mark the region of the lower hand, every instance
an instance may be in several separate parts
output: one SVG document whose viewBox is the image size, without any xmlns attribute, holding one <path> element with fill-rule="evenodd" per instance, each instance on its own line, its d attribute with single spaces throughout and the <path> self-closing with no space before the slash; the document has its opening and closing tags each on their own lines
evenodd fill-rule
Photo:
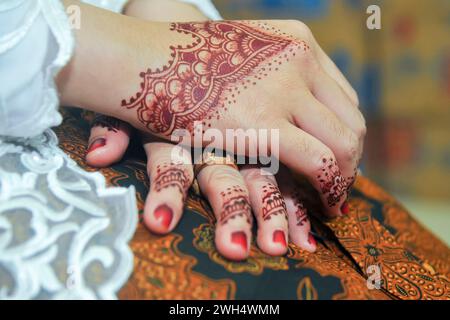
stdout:
<svg viewBox="0 0 450 320">
<path fill-rule="evenodd" d="M 248 258 L 252 236 L 252 224 L 255 219 L 257 226 L 256 242 L 259 248 L 267 254 L 275 256 L 286 254 L 289 240 L 300 247 L 312 253 L 316 248 L 315 240 L 310 232 L 311 228 L 307 211 L 303 202 L 304 193 L 295 183 L 285 167 L 276 175 L 262 175 L 259 167 L 245 165 L 238 170 L 226 165 L 213 165 L 204 167 L 198 174 L 197 179 L 200 189 L 210 203 L 216 218 L 215 244 L 218 251 L 227 258 L 233 260 L 242 260 Z M 194 179 L 193 165 L 188 164 L 172 164 L 172 150 L 179 147 L 162 141 L 146 134 L 143 139 L 147 160 L 147 170 L 150 180 L 150 191 L 146 200 L 144 212 L 144 224 L 154 233 L 164 235 L 174 230 L 182 216 L 188 190 Z M 88 164 L 97 167 L 106 167 L 121 159 L 129 144 L 130 127 L 122 121 L 99 115 L 92 129 L 87 157 Z M 191 154 L 184 149 L 185 163 L 191 162 Z"/>
</svg>

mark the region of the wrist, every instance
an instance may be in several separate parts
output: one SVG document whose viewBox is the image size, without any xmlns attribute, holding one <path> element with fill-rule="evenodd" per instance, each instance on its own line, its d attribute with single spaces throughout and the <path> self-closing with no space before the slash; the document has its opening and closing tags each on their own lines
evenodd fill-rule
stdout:
<svg viewBox="0 0 450 320">
<path fill-rule="evenodd" d="M 141 21 L 116 14 L 74 1 L 65 1 L 66 6 L 75 3 L 81 7 L 82 17 L 81 29 L 75 31 L 76 47 L 74 55 L 71 61 L 60 73 L 57 78 L 57 83 L 63 105 L 70 105 L 117 117 L 127 121 L 129 116 L 126 111 L 120 106 L 120 102 L 124 99 L 134 95 L 140 84 L 139 73 L 147 69 L 152 62 L 159 68 L 164 62 L 164 50 L 151 49 L 158 48 L 158 40 L 163 30 L 168 30 L 168 25 L 164 24 Z"/>
</svg>

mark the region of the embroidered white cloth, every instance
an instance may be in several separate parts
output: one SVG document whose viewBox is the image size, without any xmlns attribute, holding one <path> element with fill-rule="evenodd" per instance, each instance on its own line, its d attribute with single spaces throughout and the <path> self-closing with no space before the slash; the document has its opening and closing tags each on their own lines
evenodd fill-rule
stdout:
<svg viewBox="0 0 450 320">
<path fill-rule="evenodd" d="M 105 179 L 100 173 L 88 173 L 82 170 L 57 147 L 57 139 L 53 131 L 48 130 L 43 134 L 31 139 L 0 139 L 0 179 L 1 183 L 0 198 L 0 299 L 116 299 L 116 293 L 129 277 L 133 267 L 133 255 L 127 244 L 134 233 L 137 223 L 136 201 L 134 188 L 105 188 Z"/>
<path fill-rule="evenodd" d="M 138 218 L 134 188 L 106 188 L 104 178 L 98 173 L 88 173 L 79 168 L 69 157 L 58 148 L 56 136 L 50 128 L 61 124 L 62 118 L 58 111 L 59 101 L 53 77 L 70 61 L 74 46 L 74 40 L 64 8 L 60 2 L 55 0 L 0 0 L 0 7 L 0 299 L 116 299 L 118 291 L 127 280 L 133 269 L 133 258 L 128 243 L 134 233 Z M 128 0 L 88 0 L 93 4 L 119 13 Z M 209 0 L 184 0 L 199 6 L 212 19 L 221 18 Z"/>
</svg>

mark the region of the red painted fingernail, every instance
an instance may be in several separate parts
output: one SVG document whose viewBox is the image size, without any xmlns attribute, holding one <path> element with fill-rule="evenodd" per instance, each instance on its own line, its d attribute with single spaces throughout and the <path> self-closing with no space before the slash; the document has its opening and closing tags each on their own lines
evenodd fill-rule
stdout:
<svg viewBox="0 0 450 320">
<path fill-rule="evenodd" d="M 91 153 L 93 151 L 97 149 L 105 146 L 106 144 L 106 139 L 102 138 L 97 138 L 99 139 L 94 140 L 90 145 L 87 151 L 87 153 Z"/>
<path fill-rule="evenodd" d="M 310 233 L 308 239 L 308 243 L 314 246 L 318 245 L 317 244 L 317 243 L 313 235 Z"/>
<path fill-rule="evenodd" d="M 169 229 L 171 223 L 173 218 L 173 213 L 172 209 L 168 206 L 164 204 L 159 206 L 155 209 L 154 214 L 155 218 L 160 221 L 160 223 L 166 228 L 164 229 Z"/>
<path fill-rule="evenodd" d="M 341 209 L 342 214 L 346 214 L 345 215 L 349 213 L 349 209 L 348 202 L 346 201 L 342 204 Z"/>
<path fill-rule="evenodd" d="M 285 234 L 283 231 L 279 230 L 278 230 L 273 233 L 273 242 L 275 243 L 279 243 L 285 247 L 287 246 Z"/>
<path fill-rule="evenodd" d="M 240 246 L 241 246 L 246 252 L 248 247 L 247 240 L 247 235 L 243 232 L 233 232 L 231 236 L 231 242 Z"/>
</svg>

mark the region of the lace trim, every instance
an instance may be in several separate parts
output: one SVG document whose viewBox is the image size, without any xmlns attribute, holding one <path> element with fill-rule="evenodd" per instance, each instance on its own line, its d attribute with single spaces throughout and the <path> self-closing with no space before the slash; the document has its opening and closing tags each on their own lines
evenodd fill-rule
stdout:
<svg viewBox="0 0 450 320">
<path fill-rule="evenodd" d="M 58 93 L 55 82 L 55 77 L 60 71 L 70 60 L 73 54 L 75 43 L 70 24 L 64 8 L 60 1 L 39 0 L 41 5 L 43 15 L 58 45 L 58 53 L 52 63 L 47 68 L 45 74 L 45 83 L 44 88 L 45 92 L 41 112 L 49 117 L 49 127 L 58 126 L 62 121 L 62 117 L 57 110 L 59 107 L 59 100 Z"/>
<path fill-rule="evenodd" d="M 57 139 L 53 131 L 47 130 L 44 134 L 32 139 L 14 139 L 0 138 L 0 299 L 116 299 L 116 293 L 123 285 L 133 270 L 133 255 L 127 244 L 136 229 L 138 216 L 134 188 L 105 188 L 105 178 L 99 173 L 87 173 L 57 147 Z"/>
</svg>

